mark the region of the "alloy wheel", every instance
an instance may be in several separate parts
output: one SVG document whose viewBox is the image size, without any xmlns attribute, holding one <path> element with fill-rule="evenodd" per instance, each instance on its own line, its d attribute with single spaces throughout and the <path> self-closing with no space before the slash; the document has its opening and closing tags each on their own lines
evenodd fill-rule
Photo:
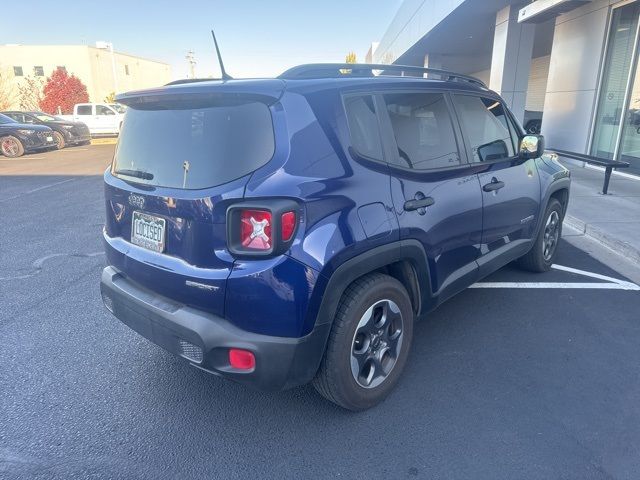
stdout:
<svg viewBox="0 0 640 480">
<path fill-rule="evenodd" d="M 10 138 L 6 138 L 8 139 L 4 139 L 1 146 L 2 152 L 5 156 L 9 156 L 9 157 L 17 155 L 19 151 L 19 147 L 16 141 Z"/>
<path fill-rule="evenodd" d="M 366 310 L 359 322 L 353 337 L 351 352 L 351 371 L 354 379 L 362 388 L 373 388 L 381 384 L 390 374 L 396 363 L 402 347 L 404 323 L 400 309 L 396 303 L 391 300 L 385 299 L 377 302 Z"/>
<path fill-rule="evenodd" d="M 542 240 L 543 257 L 546 262 L 550 261 L 555 251 L 559 239 L 560 227 L 560 219 L 557 211 L 553 210 L 548 217 L 545 225 L 543 241 Z"/>
</svg>

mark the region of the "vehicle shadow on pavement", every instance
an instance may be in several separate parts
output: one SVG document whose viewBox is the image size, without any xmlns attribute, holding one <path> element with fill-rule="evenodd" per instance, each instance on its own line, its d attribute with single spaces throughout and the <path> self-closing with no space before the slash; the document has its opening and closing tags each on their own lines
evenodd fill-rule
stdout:
<svg viewBox="0 0 640 480">
<path fill-rule="evenodd" d="M 552 477 L 567 471 L 578 477 L 599 476 L 598 458 L 610 458 L 608 467 L 625 468 L 640 467 L 640 460 L 632 453 L 640 444 L 640 429 L 628 426 L 640 424 L 640 409 L 634 400 L 640 392 L 636 381 L 639 353 L 640 328 L 634 314 L 640 306 L 637 292 L 590 290 L 469 289 L 444 304 L 416 327 L 413 349 L 401 384 L 382 405 L 367 412 L 351 414 L 321 399 L 310 386 L 273 394 L 256 392 L 191 368 L 156 347 L 133 380 L 141 392 L 154 398 L 153 410 L 163 422 L 153 427 L 187 444 L 206 440 L 205 451 L 221 461 L 246 466 L 264 458 L 267 472 L 278 474 L 309 462 L 318 455 L 333 459 L 326 473 L 352 471 L 355 465 L 365 465 L 368 472 L 387 466 L 379 451 L 386 442 L 397 446 L 394 461 L 402 477 L 418 474 L 482 478 L 502 471 L 505 478 L 517 476 L 523 464 L 533 476 Z M 563 241 L 557 263 L 616 277 L 621 277 L 580 250 Z M 509 266 L 493 275 L 495 281 L 575 281 L 574 274 L 553 271 L 546 274 L 530 274 Z M 271 443 L 290 448 L 302 455 L 292 462 L 288 455 L 264 448 Z M 629 305 L 624 312 L 610 313 L 621 304 Z"/>
</svg>

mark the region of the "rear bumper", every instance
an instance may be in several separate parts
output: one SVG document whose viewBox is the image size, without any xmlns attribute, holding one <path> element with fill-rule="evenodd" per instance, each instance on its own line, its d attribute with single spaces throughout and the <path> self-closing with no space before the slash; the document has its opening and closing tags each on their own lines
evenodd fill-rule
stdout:
<svg viewBox="0 0 640 480">
<path fill-rule="evenodd" d="M 330 324 L 318 325 L 306 337 L 296 338 L 268 336 L 245 331 L 233 325 L 219 316 L 189 307 L 157 294 L 131 281 L 110 265 L 103 270 L 101 281 L 101 293 L 106 306 L 116 317 L 135 331 L 170 352 L 186 359 L 193 365 L 207 371 L 262 390 L 280 390 L 307 383 L 312 379 L 318 369 L 329 333 Z M 256 359 L 256 367 L 250 371 L 242 371 L 231 368 L 228 361 L 228 348 L 240 348 L 252 351 Z"/>
</svg>

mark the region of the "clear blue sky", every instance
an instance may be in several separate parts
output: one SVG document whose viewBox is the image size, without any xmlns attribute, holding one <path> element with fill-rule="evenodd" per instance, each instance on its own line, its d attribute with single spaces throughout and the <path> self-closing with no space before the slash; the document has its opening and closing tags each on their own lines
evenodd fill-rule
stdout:
<svg viewBox="0 0 640 480">
<path fill-rule="evenodd" d="M 343 61 L 348 51 L 354 51 L 361 62 L 371 42 L 380 40 L 402 0 L 263 0 L 172 0 L 111 0 L 107 2 L 60 0 L 9 1 L 5 7 L 7 18 L 22 19 L 15 22 L 3 20 L 0 32 L 0 44 L 81 44 L 94 45 L 97 40 L 113 42 L 115 50 L 171 63 L 174 78 L 185 78 L 188 68 L 184 56 L 189 49 L 194 50 L 197 62 L 196 76 L 219 75 L 209 29 L 214 28 L 220 44 L 227 71 L 234 77 L 275 76 L 288 67 L 302 63 Z"/>
</svg>

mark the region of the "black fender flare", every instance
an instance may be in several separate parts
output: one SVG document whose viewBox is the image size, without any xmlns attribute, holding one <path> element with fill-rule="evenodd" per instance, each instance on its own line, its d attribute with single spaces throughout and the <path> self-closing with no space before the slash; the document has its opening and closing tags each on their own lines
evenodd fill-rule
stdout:
<svg viewBox="0 0 640 480">
<path fill-rule="evenodd" d="M 538 220 L 538 224 L 536 227 L 536 238 L 544 221 L 544 212 L 545 212 L 551 197 L 554 193 L 561 190 L 567 190 L 568 194 L 570 191 L 571 182 L 570 177 L 566 177 L 562 177 L 554 180 L 549 186 L 546 190 L 544 197 L 541 203 L 541 211 Z M 568 201 L 563 207 L 563 220 L 567 209 Z M 534 240 L 535 243 L 535 237 Z"/>
<path fill-rule="evenodd" d="M 417 288 L 418 312 L 422 311 L 425 305 L 431 298 L 431 286 L 427 256 L 421 243 L 414 239 L 406 239 L 379 246 L 351 258 L 340 265 L 329 278 L 316 318 L 316 325 L 332 323 L 336 313 L 340 299 L 349 285 L 362 276 L 392 264 L 402 261 L 407 261 L 412 266 L 417 282 Z"/>
</svg>

